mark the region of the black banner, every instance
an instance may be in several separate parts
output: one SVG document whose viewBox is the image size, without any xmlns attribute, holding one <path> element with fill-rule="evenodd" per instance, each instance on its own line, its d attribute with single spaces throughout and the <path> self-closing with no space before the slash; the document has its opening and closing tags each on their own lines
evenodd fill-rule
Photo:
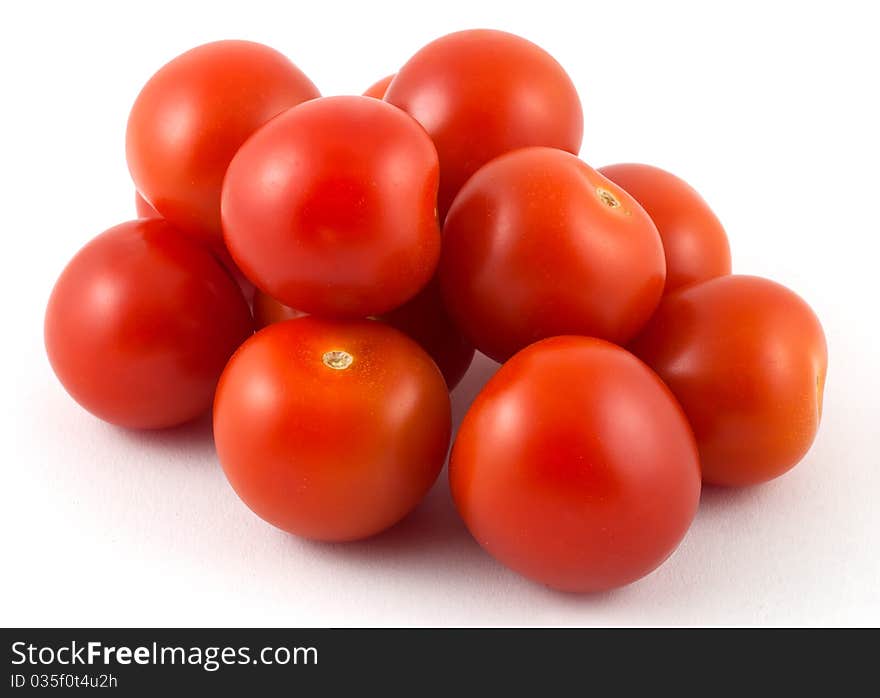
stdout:
<svg viewBox="0 0 880 698">
<path fill-rule="evenodd" d="M 869 665 L 840 652 L 839 631 L 823 636 L 808 631 L 778 630 L 470 629 L 176 629 L 10 629 L 1 631 L 6 655 L 3 696 L 43 689 L 62 691 L 104 690 L 122 696 L 153 695 L 198 690 L 243 691 L 242 695 L 264 695 L 258 692 L 282 688 L 287 694 L 336 695 L 355 687 L 369 696 L 393 689 L 414 695 L 445 687 L 459 695 L 473 695 L 479 686 L 529 688 L 550 696 L 573 690 L 584 693 L 608 685 L 625 693 L 646 688 L 690 692 L 709 677 L 726 690 L 765 691 L 775 676 L 786 689 L 805 679 L 815 689 L 821 686 L 821 674 L 832 667 L 835 651 L 846 664 L 828 685 L 841 689 L 841 679 L 852 679 Z M 714 693 L 716 688 L 705 683 L 700 690 Z M 875 637 L 866 646 L 876 647 Z"/>
</svg>

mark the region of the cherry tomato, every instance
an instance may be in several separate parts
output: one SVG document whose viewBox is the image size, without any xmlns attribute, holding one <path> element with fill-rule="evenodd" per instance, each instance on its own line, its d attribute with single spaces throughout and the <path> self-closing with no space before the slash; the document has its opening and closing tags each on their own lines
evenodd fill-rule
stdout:
<svg viewBox="0 0 880 698">
<path fill-rule="evenodd" d="M 392 74 L 381 79 L 372 85 L 364 92 L 364 96 L 376 98 L 382 100 L 390 83 L 395 76 Z"/>
<path fill-rule="evenodd" d="M 64 269 L 52 292 L 45 317 L 45 341 L 50 363 L 65 388 L 80 405 L 103 420 L 130 428 L 158 428 L 176 425 L 196 417 L 210 407 L 218 378 L 230 354 L 253 332 L 250 311 L 235 282 L 206 248 L 184 237 L 162 218 L 129 221 L 106 231 L 87 244 Z"/>
<path fill-rule="evenodd" d="M 177 57 L 160 69 L 146 84 L 136 99 L 129 118 L 126 136 L 126 150 L 128 165 L 137 188 L 151 205 L 180 230 L 210 241 L 217 247 L 222 243 L 219 206 L 222 181 L 230 160 L 246 138 L 260 126 L 287 108 L 319 96 L 318 90 L 300 70 L 281 54 L 261 44 L 243 41 L 219 41 L 197 47 Z"/>
<path fill-rule="evenodd" d="M 161 216 L 136 190 L 135 195 L 135 206 L 138 218 L 161 218 Z"/>
<path fill-rule="evenodd" d="M 685 182 L 674 175 L 659 168 L 642 164 L 617 164 L 600 168 L 599 172 L 631 194 L 652 218 L 661 237 L 666 259 L 666 292 L 716 277 L 731 274 L 731 257 L 727 236 L 720 222 L 701 196 Z"/>
<path fill-rule="evenodd" d="M 433 140 L 439 153 L 441 177 L 439 196 L 440 217 L 442 222 L 455 195 L 471 174 L 488 161 L 510 150 L 535 145 L 554 147 L 578 153 L 583 131 L 582 107 L 574 85 L 562 67 L 541 48 L 518 36 L 494 30 L 467 30 L 441 37 L 421 49 L 397 73 L 385 95 L 385 100 L 407 111 L 423 125 Z"/>
<path fill-rule="evenodd" d="M 588 335 L 622 343 L 632 338 L 654 311 L 664 286 L 664 259 L 661 241 L 653 222 L 632 197 L 571 154 L 557 149 L 535 147 L 514 151 L 493 160 L 475 173 L 455 200 L 445 224 L 440 276 L 447 308 L 464 333 L 480 351 L 501 362 L 535 340 L 562 334 Z"/>
<path fill-rule="evenodd" d="M 402 306 L 379 317 L 378 319 L 402 331 L 421 345 L 438 365 L 450 391 L 460 382 L 472 362 L 475 352 L 474 346 L 464 338 L 448 314 L 442 299 L 439 283 L 435 278 L 419 294 Z"/>
<path fill-rule="evenodd" d="M 263 292 L 256 290 L 254 295 L 253 304 L 253 314 L 256 328 L 259 329 L 266 327 L 272 324 L 299 317 L 305 316 L 306 314 L 283 304 Z"/>
<path fill-rule="evenodd" d="M 460 382 L 472 362 L 475 351 L 473 346 L 464 339 L 448 315 L 443 304 L 438 283 L 435 279 L 412 299 L 399 308 L 376 318 L 394 327 L 413 339 L 428 353 L 438 366 L 450 391 Z M 258 328 L 304 315 L 257 290 L 253 306 L 255 322 Z"/>
<path fill-rule="evenodd" d="M 704 482 L 732 486 L 756 484 L 777 477 L 796 465 L 805 455 L 813 441 L 819 425 L 827 363 L 827 350 L 823 331 L 815 314 L 799 296 L 777 283 L 758 277 L 736 275 L 720 277 L 680 290 L 665 297 L 651 321 L 632 345 L 632 350 L 659 374 L 678 398 L 692 425 L 699 445 Z"/>
<path fill-rule="evenodd" d="M 593 592 L 625 585 L 651 572 L 674 551 L 694 518 L 700 495 L 700 474 L 696 444 L 684 414 L 668 389 L 650 369 L 624 349 L 595 338 L 566 336 L 547 339 L 532 345 L 512 357 L 485 386 L 466 414 L 453 447 L 449 469 L 451 489 L 458 510 L 476 540 L 501 563 L 540 583 L 565 591 Z"/>
<path fill-rule="evenodd" d="M 215 245 L 207 244 L 208 247 L 233 277 L 236 282 L 239 286 L 245 298 L 249 303 L 253 300 L 255 289 L 253 285 L 242 273 L 235 264 L 224 245 Z M 137 214 L 139 218 L 163 218 L 138 192 L 135 192 L 135 206 Z"/>
<path fill-rule="evenodd" d="M 449 444 L 451 419 L 449 398 L 443 378 L 433 361 L 417 344 L 393 328 L 369 320 L 342 322 L 303 317 L 268 326 L 246 342 L 230 361 L 219 383 L 214 410 L 214 433 L 218 455 L 229 480 L 240 497 L 256 514 L 279 528 L 308 538 L 339 541 L 363 538 L 382 531 L 411 511 L 428 491 L 441 470 Z"/>
<path fill-rule="evenodd" d="M 436 213 L 438 166 L 436 151 L 422 128 L 410 116 L 380 100 L 360 96 L 324 97 L 288 110 L 254 134 L 233 158 L 223 187 L 222 214 L 226 243 L 240 269 L 262 290 L 288 306 L 313 314 L 362 318 L 391 310 L 415 295 L 431 278 L 439 257 L 440 237 Z"/>
</svg>

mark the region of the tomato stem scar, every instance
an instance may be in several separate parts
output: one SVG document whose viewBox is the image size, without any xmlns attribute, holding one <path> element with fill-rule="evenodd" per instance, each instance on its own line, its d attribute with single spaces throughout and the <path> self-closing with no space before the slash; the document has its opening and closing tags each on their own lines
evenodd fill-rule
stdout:
<svg viewBox="0 0 880 698">
<path fill-rule="evenodd" d="M 345 351 L 339 350 L 332 350 L 324 353 L 322 359 L 323 363 L 328 367 L 337 370 L 344 370 L 350 367 L 354 360 L 352 355 Z"/>
<path fill-rule="evenodd" d="M 603 203 L 610 208 L 620 208 L 622 203 L 609 191 L 600 187 L 596 187 L 596 194 Z"/>
</svg>

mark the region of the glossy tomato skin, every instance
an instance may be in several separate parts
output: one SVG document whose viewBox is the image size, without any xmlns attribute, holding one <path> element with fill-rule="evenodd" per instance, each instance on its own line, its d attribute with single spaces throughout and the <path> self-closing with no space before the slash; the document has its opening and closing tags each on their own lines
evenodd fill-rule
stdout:
<svg viewBox="0 0 880 698">
<path fill-rule="evenodd" d="M 662 240 L 666 261 L 666 293 L 713 278 L 731 273 L 731 256 L 727 235 L 719 220 L 699 193 L 683 180 L 662 169 L 644 164 L 627 163 L 602 167 L 598 171 L 633 196 L 653 220 Z"/>
<path fill-rule="evenodd" d="M 210 244 L 215 241 L 204 243 L 208 247 L 234 279 L 240 288 L 245 299 L 250 303 L 254 298 L 255 289 L 253 285 L 242 273 L 235 264 L 224 245 Z M 163 218 L 138 192 L 135 192 L 135 208 L 139 218 Z"/>
<path fill-rule="evenodd" d="M 233 356 L 219 383 L 214 409 L 214 432 L 218 456 L 235 491 L 257 515 L 279 528 L 310 539 L 344 541 L 367 537 L 388 528 L 412 510 L 427 492 L 442 468 L 450 438 L 450 404 L 443 378 L 432 360 L 417 344 L 392 328 L 369 320 L 342 322 L 303 317 L 271 325 L 257 333 Z"/>
<path fill-rule="evenodd" d="M 457 507 L 474 538 L 500 562 L 529 578 L 561 591 L 596 592 L 625 585 L 651 572 L 673 552 L 691 524 L 698 505 L 701 487 L 697 449 L 687 420 L 670 392 L 650 369 L 625 350 L 599 339 L 569 336 L 551 338 L 532 345 L 512 357 L 485 386 L 465 416 L 454 445 L 449 466 L 450 487 Z"/>
<path fill-rule="evenodd" d="M 363 94 L 368 97 L 372 97 L 376 99 L 383 99 L 388 87 L 395 75 L 391 74 L 381 79 L 369 87 Z"/>
<path fill-rule="evenodd" d="M 180 230 L 211 242 L 217 247 L 222 243 L 220 220 L 220 195 L 223 178 L 230 160 L 241 145 L 256 129 L 281 112 L 299 103 L 320 96 L 318 90 L 301 71 L 279 52 L 258 43 L 230 40 L 206 44 L 188 51 L 169 62 L 150 78 L 136 99 L 129 117 L 126 138 L 126 153 L 129 168 L 137 188 L 151 205 Z"/>
<path fill-rule="evenodd" d="M 504 32 L 480 29 L 457 32 L 437 39 L 418 51 L 398 72 L 385 93 L 385 100 L 407 111 L 423 125 L 433 140 L 439 153 L 441 177 L 438 205 L 442 222 L 456 194 L 468 178 L 486 162 L 513 149 L 529 146 L 549 146 L 577 153 L 580 148 L 583 130 L 582 107 L 574 85 L 562 67 L 544 50 L 523 38 Z"/>
<path fill-rule="evenodd" d="M 50 362 L 62 385 L 81 406 L 105 421 L 129 428 L 160 428 L 181 424 L 203 413 L 211 404 L 217 380 L 228 358 L 253 331 L 249 308 L 233 280 L 207 249 L 182 235 L 162 219 L 138 219 L 111 228 L 87 244 L 65 268 L 52 291 L 45 317 L 45 343 Z"/>
<path fill-rule="evenodd" d="M 260 289 L 287 305 L 312 314 L 341 317 L 363 317 L 391 310 L 415 295 L 431 278 L 439 256 L 440 236 L 436 213 L 438 166 L 436 151 L 422 128 L 410 116 L 382 101 L 359 95 L 317 99 L 289 110 L 255 133 L 235 156 L 228 171 L 222 195 L 222 215 L 226 245 L 240 268 Z"/>
<path fill-rule="evenodd" d="M 734 487 L 755 484 L 780 476 L 800 461 L 807 452 L 818 429 L 827 364 L 827 351 L 823 330 L 814 313 L 802 299 L 780 284 L 758 277 L 734 275 L 716 278 L 666 296 L 649 324 L 630 347 L 658 373 L 678 398 L 694 429 L 700 451 L 704 482 Z"/>
<path fill-rule="evenodd" d="M 450 391 L 460 382 L 473 360 L 475 349 L 461 334 L 448 315 L 443 304 L 438 283 L 435 279 L 412 299 L 402 306 L 375 319 L 394 327 L 416 341 L 431 357 L 441 371 Z M 258 290 L 254 298 L 253 309 L 257 329 L 274 323 L 303 316 L 305 314 L 283 304 Z"/>
<path fill-rule="evenodd" d="M 135 207 L 138 218 L 161 218 L 161 216 L 136 190 L 135 195 Z"/>
<path fill-rule="evenodd" d="M 253 313 L 255 325 L 258 330 L 273 324 L 287 320 L 305 316 L 306 314 L 283 304 L 261 291 L 256 290 L 254 295 L 253 304 Z"/>
<path fill-rule="evenodd" d="M 537 147 L 518 150 L 495 159 L 476 172 L 456 198 L 445 223 L 440 275 L 446 306 L 459 327 L 480 351 L 501 362 L 532 342 L 555 335 L 578 334 L 624 343 L 633 337 L 652 314 L 663 292 L 665 267 L 662 245 L 654 224 L 632 197 L 574 156 L 561 150 Z"/>
<path fill-rule="evenodd" d="M 474 346 L 461 333 L 447 312 L 442 297 L 439 282 L 435 277 L 422 291 L 404 305 L 381 316 L 377 319 L 396 328 L 420 344 L 428 353 L 439 367 L 450 391 L 458 385 L 472 363 L 475 352 Z"/>
</svg>

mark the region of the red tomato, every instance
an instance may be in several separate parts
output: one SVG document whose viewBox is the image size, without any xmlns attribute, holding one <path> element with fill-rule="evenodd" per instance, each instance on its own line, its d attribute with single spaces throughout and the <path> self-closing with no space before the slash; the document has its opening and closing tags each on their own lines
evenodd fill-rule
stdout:
<svg viewBox="0 0 880 698">
<path fill-rule="evenodd" d="M 686 419 L 671 393 L 654 373 L 625 350 L 599 339 L 568 336 L 543 340 L 514 355 L 489 381 L 466 414 L 453 448 L 449 469 L 452 494 L 459 512 L 476 540 L 500 562 L 534 580 L 564 591 L 593 592 L 625 585 L 651 572 L 674 551 L 695 516 L 700 496 L 700 475 L 696 444 Z"/>
<path fill-rule="evenodd" d="M 160 214 L 142 197 L 140 193 L 136 191 L 135 194 L 135 206 L 138 218 L 161 218 Z"/>
<path fill-rule="evenodd" d="M 183 423 L 203 413 L 211 404 L 217 380 L 229 356 L 252 332 L 251 312 L 234 281 L 207 249 L 182 236 L 163 219 L 138 219 L 111 228 L 87 244 L 65 268 L 52 291 L 45 318 L 45 341 L 50 363 L 65 388 L 80 405 L 105 421 L 131 428 L 161 428 Z"/>
<path fill-rule="evenodd" d="M 431 357 L 439 367 L 450 391 L 460 382 L 472 362 L 475 351 L 473 346 L 464 339 L 446 312 L 436 280 L 432 280 L 427 287 L 401 307 L 376 318 L 394 327 L 416 341 Z M 257 290 L 253 306 L 255 322 L 258 328 L 304 315 Z"/>
<path fill-rule="evenodd" d="M 439 196 L 440 217 L 442 221 L 455 195 L 471 174 L 488 161 L 510 150 L 535 145 L 554 147 L 577 153 L 581 144 L 583 125 L 582 108 L 574 85 L 562 67 L 545 51 L 525 39 L 504 32 L 488 30 L 467 30 L 441 37 L 421 49 L 397 73 L 385 95 L 385 100 L 407 111 L 423 125 L 433 140 L 439 153 L 441 176 Z"/>
<path fill-rule="evenodd" d="M 464 333 L 480 351 L 501 362 L 535 340 L 562 334 L 589 335 L 621 343 L 631 339 L 647 320 L 661 298 L 664 282 L 664 259 L 661 241 L 653 222 L 632 197 L 571 154 L 551 148 L 527 148 L 504 155 L 485 165 L 469 180 L 456 199 L 445 223 L 440 275 L 447 308 Z"/>
<path fill-rule="evenodd" d="M 266 327 L 272 324 L 299 317 L 305 316 L 306 314 L 283 304 L 263 292 L 256 290 L 254 295 L 253 304 L 253 314 L 256 328 L 259 329 Z"/>
<path fill-rule="evenodd" d="M 392 74 L 381 79 L 372 85 L 364 92 L 364 96 L 376 98 L 382 100 L 390 83 L 395 76 Z"/>
<path fill-rule="evenodd" d="M 239 286 L 246 300 L 249 302 L 254 298 L 255 289 L 253 285 L 242 273 L 235 264 L 224 245 L 209 245 L 208 246 L 214 254 L 233 277 L 236 282 Z M 139 218 L 162 218 L 162 216 L 144 199 L 140 193 L 135 192 L 135 205 L 137 214 Z"/>
<path fill-rule="evenodd" d="M 239 267 L 262 290 L 287 305 L 312 314 L 363 317 L 391 310 L 415 295 L 431 279 L 439 255 L 440 237 L 436 214 L 438 167 L 436 151 L 422 128 L 405 113 L 381 101 L 359 95 L 317 99 L 285 112 L 254 134 L 232 160 L 223 188 L 222 213 L 226 243 Z"/>
<path fill-rule="evenodd" d="M 450 391 L 460 382 L 472 362 L 475 350 L 472 344 L 464 338 L 448 314 L 443 302 L 439 284 L 435 278 L 417 295 L 404 305 L 381 316 L 378 319 L 402 331 L 421 345 L 438 365 Z"/>
<path fill-rule="evenodd" d="M 219 41 L 194 48 L 169 62 L 150 79 L 137 97 L 129 117 L 126 139 L 128 165 L 137 188 L 151 205 L 180 230 L 211 241 L 215 247 L 222 243 L 220 220 L 220 195 L 223 178 L 230 160 L 247 137 L 268 120 L 290 107 L 319 96 L 318 90 L 299 69 L 280 53 L 261 44 L 243 41 Z"/>
<path fill-rule="evenodd" d="M 256 514 L 281 529 L 309 538 L 338 541 L 363 538 L 387 529 L 415 507 L 429 489 L 442 468 L 450 438 L 450 402 L 442 376 L 428 355 L 402 333 L 374 321 L 333 322 L 313 317 L 303 317 L 272 325 L 256 334 L 232 358 L 218 385 L 214 411 L 214 433 L 218 455 L 228 478 L 238 495 Z"/>
<path fill-rule="evenodd" d="M 650 323 L 632 345 L 633 351 L 655 369 L 678 398 L 694 429 L 700 453 L 704 482 L 735 486 L 759 483 L 779 476 L 797 464 L 807 452 L 818 429 L 827 364 L 826 342 L 820 323 L 808 305 L 800 297 L 777 283 L 754 276 L 723 276 L 675 292 L 664 299 Z"/>
<path fill-rule="evenodd" d="M 618 164 L 599 168 L 600 173 L 620 186 L 636 199 L 653 220 L 661 237 L 666 259 L 666 292 L 716 277 L 731 274 L 731 257 L 727 236 L 720 222 L 701 196 L 685 182 L 674 175 L 659 168 L 641 164 Z"/>
</svg>

